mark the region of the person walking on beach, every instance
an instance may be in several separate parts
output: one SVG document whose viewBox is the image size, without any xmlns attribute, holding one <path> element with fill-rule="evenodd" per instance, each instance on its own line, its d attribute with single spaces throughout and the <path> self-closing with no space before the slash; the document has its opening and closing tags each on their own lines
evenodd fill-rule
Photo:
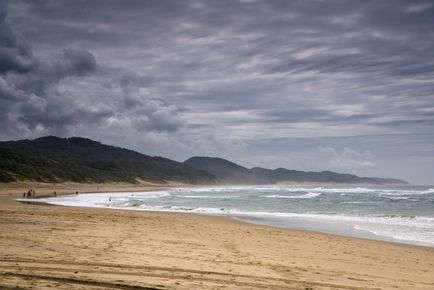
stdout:
<svg viewBox="0 0 434 290">
<path fill-rule="evenodd" d="M 57 193 L 58 192 L 54 191 L 54 197 L 57 197 Z"/>
</svg>

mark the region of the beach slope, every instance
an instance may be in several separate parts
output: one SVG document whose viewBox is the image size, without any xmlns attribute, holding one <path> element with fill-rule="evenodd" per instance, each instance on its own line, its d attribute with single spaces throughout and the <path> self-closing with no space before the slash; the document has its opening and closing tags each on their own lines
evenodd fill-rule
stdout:
<svg viewBox="0 0 434 290">
<path fill-rule="evenodd" d="M 17 203 L 12 198 L 21 197 L 22 187 L 0 189 L 0 289 L 7 289 L 434 289 L 434 248 L 430 248 L 341 237 L 323 234 L 282 229 L 250 224 L 225 218 L 187 214 L 76 208 Z M 105 185 L 105 190 L 129 189 L 124 185 Z M 74 192 L 76 186 L 64 186 L 59 192 Z M 50 193 L 53 188 L 40 186 L 37 191 Z"/>
</svg>

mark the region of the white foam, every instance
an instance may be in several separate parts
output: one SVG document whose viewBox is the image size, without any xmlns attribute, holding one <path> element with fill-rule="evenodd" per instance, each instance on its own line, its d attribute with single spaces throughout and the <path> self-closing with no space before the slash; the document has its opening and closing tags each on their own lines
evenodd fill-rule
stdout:
<svg viewBox="0 0 434 290">
<path fill-rule="evenodd" d="M 394 200 L 408 200 L 409 198 L 410 197 L 402 196 L 396 196 L 390 195 L 392 196 L 387 196 L 387 198 Z"/>
<path fill-rule="evenodd" d="M 395 225 L 385 224 L 367 224 L 355 225 L 354 228 L 360 230 L 364 230 L 372 233 L 378 236 L 390 237 L 398 240 L 410 242 L 425 243 L 434 246 L 434 231 L 430 230 L 429 232 L 426 228 L 421 228 L 410 226 Z"/>
<path fill-rule="evenodd" d="M 232 193 L 240 191 L 248 191 L 254 193 L 271 193 L 267 196 L 273 196 L 283 198 L 291 198 L 289 197 L 284 197 L 286 192 L 291 193 L 309 193 L 313 192 L 318 193 L 336 193 L 344 196 L 347 194 L 367 194 L 367 193 L 389 196 L 415 195 L 426 194 L 430 194 L 434 193 L 434 189 L 432 188 L 424 191 L 416 190 L 406 190 L 384 189 L 371 189 L 363 187 L 344 188 L 332 187 L 331 188 L 325 187 L 303 187 L 281 186 L 269 185 L 271 186 L 231 186 L 209 187 L 186 188 L 174 190 L 175 192 L 184 193 Z M 204 196 L 210 196 L 212 195 L 206 194 Z"/>
<path fill-rule="evenodd" d="M 62 196 L 38 199 L 35 201 L 58 205 L 70 206 L 83 207 L 104 207 L 116 204 L 120 206 L 127 203 L 133 199 L 142 200 L 153 199 L 165 197 L 172 195 L 166 191 L 153 191 L 148 192 L 122 192 L 100 193 L 89 193 L 83 194 Z M 25 199 L 24 199 L 24 201 L 30 201 Z"/>
<path fill-rule="evenodd" d="M 353 188 L 329 188 L 317 187 L 312 190 L 330 193 L 367 193 L 376 192 L 377 190 L 359 187 Z"/>
<path fill-rule="evenodd" d="M 172 195 L 175 197 L 181 198 L 198 199 L 225 199 L 236 198 L 239 196 L 231 195 Z"/>
<path fill-rule="evenodd" d="M 383 202 L 377 201 L 344 201 L 342 202 L 338 202 L 341 204 L 378 204 Z"/>
<path fill-rule="evenodd" d="M 434 194 L 434 188 L 431 188 L 425 191 L 421 192 L 421 194 Z"/>
<path fill-rule="evenodd" d="M 323 193 L 317 192 L 309 192 L 303 195 L 293 196 L 295 195 L 270 195 L 264 196 L 267 198 L 280 198 L 297 199 L 305 199 L 314 198 L 319 196 Z"/>
<path fill-rule="evenodd" d="M 377 236 L 399 240 L 403 242 L 409 242 L 434 246 L 434 217 L 391 216 L 357 216 L 341 215 L 319 214 L 286 213 L 278 212 L 273 213 L 269 212 L 254 212 L 231 210 L 231 214 L 241 217 L 246 216 L 254 217 L 273 218 L 293 220 L 292 225 L 296 219 L 310 221 L 327 222 L 329 227 L 334 224 L 338 229 L 340 224 L 350 226 L 357 230 L 367 231 Z"/>
<path fill-rule="evenodd" d="M 384 190 L 370 189 L 361 187 L 349 188 L 338 188 L 316 187 L 304 187 L 282 186 L 277 186 L 273 185 L 267 186 L 256 186 L 231 186 L 209 187 L 204 187 L 190 188 L 178 189 L 175 191 L 182 192 L 232 192 L 242 190 L 257 192 L 309 192 L 334 193 L 367 193 L 374 192 L 383 191 L 387 192 L 389 190 Z"/>
<path fill-rule="evenodd" d="M 358 187 L 354 188 L 326 188 L 318 187 L 314 188 L 263 186 L 259 187 L 251 186 L 239 186 L 235 187 L 184 188 L 166 191 L 121 193 L 100 193 L 84 194 L 38 199 L 37 201 L 60 205 L 86 207 L 104 207 L 120 209 L 155 211 L 188 212 L 216 215 L 226 215 L 240 217 L 250 217 L 280 221 L 279 224 L 293 224 L 305 220 L 315 223 L 325 222 L 334 225 L 337 229 L 341 224 L 362 231 L 367 231 L 378 236 L 388 237 L 405 241 L 428 243 L 434 245 L 434 217 L 428 216 L 421 217 L 417 216 L 397 216 L 393 215 L 385 216 L 373 215 L 365 216 L 334 214 L 280 212 L 272 212 L 272 208 L 261 211 L 249 210 L 241 210 L 232 202 L 232 208 L 220 208 L 214 205 L 218 199 L 270 197 L 269 203 L 273 204 L 278 203 L 280 198 L 297 199 L 313 199 L 323 194 L 336 193 L 335 198 L 343 204 L 372 203 L 382 203 L 382 201 L 372 200 L 357 200 L 357 195 L 348 199 L 350 195 L 361 193 L 375 193 L 374 197 L 383 196 L 392 199 L 403 200 L 407 199 L 411 202 L 409 196 L 434 193 L 433 187 L 425 191 L 417 190 L 377 190 Z M 188 206 L 182 206 L 174 204 L 166 205 L 152 205 L 155 201 L 160 202 L 159 198 L 178 197 L 178 202 L 185 202 Z M 188 203 L 188 199 L 203 199 L 199 206 L 193 207 Z M 206 199 L 214 199 L 209 204 Z M 272 203 L 273 198 L 277 200 Z"/>
<path fill-rule="evenodd" d="M 379 193 L 382 196 L 402 196 L 421 195 L 434 194 L 434 189 L 430 188 L 430 189 L 424 191 L 416 190 L 384 190 Z"/>
</svg>

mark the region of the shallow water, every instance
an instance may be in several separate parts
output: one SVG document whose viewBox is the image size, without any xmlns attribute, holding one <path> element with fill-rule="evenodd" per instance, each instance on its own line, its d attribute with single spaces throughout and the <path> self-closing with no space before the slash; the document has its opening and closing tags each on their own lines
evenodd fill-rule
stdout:
<svg viewBox="0 0 434 290">
<path fill-rule="evenodd" d="M 70 206 L 103 207 L 110 208 L 161 211 L 190 212 L 217 215 L 226 215 L 251 222 L 289 228 L 312 230 L 342 235 L 423 245 L 434 247 L 434 186 L 356 187 L 305 187 L 283 186 L 230 186 L 222 187 L 185 188 L 154 192 L 112 193 L 82 194 L 37 200 L 49 203 Z"/>
</svg>

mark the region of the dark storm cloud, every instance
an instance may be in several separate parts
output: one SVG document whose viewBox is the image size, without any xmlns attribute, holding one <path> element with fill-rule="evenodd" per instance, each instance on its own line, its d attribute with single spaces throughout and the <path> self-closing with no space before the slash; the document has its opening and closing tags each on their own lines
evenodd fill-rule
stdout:
<svg viewBox="0 0 434 290">
<path fill-rule="evenodd" d="M 320 143 L 310 148 L 319 154 L 328 154 L 340 162 L 325 158 L 325 163 L 351 165 L 376 163 L 372 160 L 362 160 L 364 149 L 334 143 L 327 138 L 350 138 L 357 135 L 381 137 L 390 134 L 401 134 L 403 139 L 415 132 L 423 134 L 434 131 L 434 3 L 430 1 L 373 1 L 331 1 L 241 0 L 205 1 L 134 0 L 78 1 L 21 0 L 5 2 L 9 13 L 0 8 L 0 109 L 2 121 L 7 120 L 8 124 L 0 135 L 4 137 L 55 133 L 97 136 L 109 142 L 143 144 L 135 148 L 182 159 L 192 153 L 225 154 L 241 149 L 258 148 L 250 156 L 265 153 L 265 147 L 255 147 L 256 143 L 264 139 L 271 140 L 301 138 L 315 138 Z M 381 143 L 377 149 L 369 147 L 371 153 L 382 152 L 386 143 Z M 425 141 L 434 141 L 432 135 L 426 135 Z M 173 147 L 179 148 L 179 152 L 173 153 Z"/>
<path fill-rule="evenodd" d="M 177 129 L 181 122 L 177 115 L 177 107 L 166 105 L 163 101 L 156 99 L 139 99 L 135 102 L 131 102 L 137 90 L 128 91 L 128 87 L 136 85 L 137 81 L 130 77 L 135 74 L 120 70 L 116 70 L 115 75 L 110 74 L 108 69 L 99 66 L 93 53 L 83 48 L 66 48 L 58 47 L 56 52 L 51 54 L 49 58 L 40 58 L 34 55 L 32 47 L 7 21 L 7 13 L 4 5 L 0 5 L 0 96 L 2 129 L 1 136 L 36 136 L 42 134 L 49 134 L 68 135 L 78 127 L 86 127 L 90 124 L 105 125 L 112 125 L 119 121 L 123 122 L 139 131 L 147 130 L 154 131 L 172 131 Z M 114 88 L 120 90 L 121 94 L 105 100 L 106 93 L 103 88 L 97 88 L 89 82 L 103 82 L 110 83 L 110 89 Z M 86 94 L 96 94 L 87 100 L 75 90 L 80 86 L 74 86 L 74 82 L 79 83 L 86 83 Z"/>
<path fill-rule="evenodd" d="M 5 21 L 7 15 L 6 10 L 4 4 L 0 1 L 0 73 L 3 73 L 7 71 L 11 71 L 24 72 L 30 69 L 35 61 L 33 57 L 32 52 L 30 48 L 27 43 L 26 43 L 16 35 L 10 27 Z"/>
<path fill-rule="evenodd" d="M 35 63 L 29 71 L 6 75 L 6 80 L 13 82 L 16 87 L 29 93 L 33 93 L 39 95 L 45 95 L 47 89 L 56 84 L 62 79 L 69 77 L 80 76 L 85 76 L 94 73 L 97 67 L 96 61 L 92 53 L 88 51 L 80 49 L 65 49 L 62 53 L 54 58 L 54 57 L 48 61 L 44 61 L 35 59 Z"/>
</svg>

